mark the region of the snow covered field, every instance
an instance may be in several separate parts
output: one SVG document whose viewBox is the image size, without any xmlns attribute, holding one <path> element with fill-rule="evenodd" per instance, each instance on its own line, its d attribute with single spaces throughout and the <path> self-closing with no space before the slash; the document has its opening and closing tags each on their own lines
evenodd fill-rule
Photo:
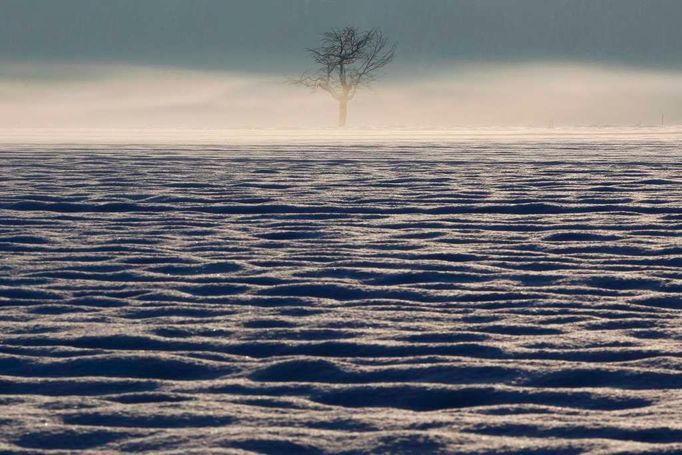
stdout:
<svg viewBox="0 0 682 455">
<path fill-rule="evenodd" d="M 594 140 L 472 141 L 405 144 L 194 147 L 3 145 L 0 154 L 0 453 L 91 450 L 257 453 L 681 453 L 682 445 L 682 140 L 598 138 Z"/>
</svg>

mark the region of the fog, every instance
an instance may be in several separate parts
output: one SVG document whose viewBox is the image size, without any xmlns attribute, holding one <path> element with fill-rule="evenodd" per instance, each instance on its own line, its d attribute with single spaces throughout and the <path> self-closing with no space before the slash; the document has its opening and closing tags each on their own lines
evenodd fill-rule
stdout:
<svg viewBox="0 0 682 455">
<path fill-rule="evenodd" d="M 246 128 L 331 128 L 336 122 L 336 104 L 325 92 L 315 92 L 286 83 L 297 74 L 245 73 L 131 65 L 95 64 L 5 64 L 0 72 L 0 124 L 2 128 L 191 128 L 215 129 Z M 350 126 L 357 128 L 398 128 L 503 127 L 628 126 L 682 123 L 682 72 L 675 71 L 553 62 L 528 62 L 512 64 L 460 64 L 444 65 L 425 76 L 411 77 L 407 71 L 385 72 L 384 78 L 360 93 L 350 106 Z"/>
<path fill-rule="evenodd" d="M 336 105 L 330 97 L 286 83 L 310 67 L 305 48 L 315 45 L 321 33 L 338 26 L 379 27 L 399 45 L 396 59 L 370 90 L 363 91 L 350 105 L 349 126 L 356 129 L 477 128 L 673 125 L 682 123 L 682 57 L 680 53 L 682 1 L 671 0 L 433 0 L 144 0 L 3 0 L 0 18 L 0 130 L 19 129 L 239 129 L 252 128 L 301 129 L 332 128 L 336 123 Z"/>
</svg>

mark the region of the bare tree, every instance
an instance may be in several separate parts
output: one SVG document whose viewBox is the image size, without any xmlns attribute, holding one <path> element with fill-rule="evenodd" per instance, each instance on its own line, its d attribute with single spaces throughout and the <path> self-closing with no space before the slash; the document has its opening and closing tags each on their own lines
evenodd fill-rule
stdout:
<svg viewBox="0 0 682 455">
<path fill-rule="evenodd" d="M 305 73 L 294 83 L 315 89 L 321 89 L 329 93 L 339 104 L 339 126 L 343 128 L 346 124 L 348 109 L 348 104 L 355 96 L 359 88 L 367 86 L 376 79 L 376 72 L 394 60 L 396 45 L 389 42 L 380 29 L 375 28 L 367 31 L 362 31 L 355 27 L 348 26 L 340 29 L 334 29 L 322 35 L 319 48 L 306 49 L 319 66 L 317 71 Z"/>
</svg>

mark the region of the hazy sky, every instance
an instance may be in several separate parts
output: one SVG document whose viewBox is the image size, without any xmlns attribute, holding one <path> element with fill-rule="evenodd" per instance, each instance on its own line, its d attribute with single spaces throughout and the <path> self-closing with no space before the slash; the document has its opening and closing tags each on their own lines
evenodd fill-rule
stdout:
<svg viewBox="0 0 682 455">
<path fill-rule="evenodd" d="M 573 124 L 632 124 L 657 122 L 663 114 L 671 122 L 682 122 L 682 0 L 0 0 L 0 127 L 35 126 L 170 126 L 174 127 L 315 126 L 333 125 L 334 104 L 321 94 L 312 98 L 306 91 L 288 86 L 282 82 L 307 67 L 304 48 L 314 45 L 318 35 L 333 26 L 352 24 L 363 27 L 378 26 L 400 44 L 396 63 L 373 92 L 365 93 L 351 108 L 351 125 L 417 125 L 422 126 L 568 123 Z"/>
</svg>

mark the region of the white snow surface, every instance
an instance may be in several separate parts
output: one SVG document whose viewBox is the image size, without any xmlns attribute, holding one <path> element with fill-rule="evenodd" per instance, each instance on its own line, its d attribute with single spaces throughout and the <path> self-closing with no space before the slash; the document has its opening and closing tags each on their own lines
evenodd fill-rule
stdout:
<svg viewBox="0 0 682 455">
<path fill-rule="evenodd" d="M 644 137 L 613 141 L 601 135 L 594 140 L 427 142 L 365 145 L 263 144 L 255 146 L 3 145 L 0 154 L 0 453 L 125 452 L 343 454 L 370 453 L 682 453 L 682 141 Z"/>
</svg>

